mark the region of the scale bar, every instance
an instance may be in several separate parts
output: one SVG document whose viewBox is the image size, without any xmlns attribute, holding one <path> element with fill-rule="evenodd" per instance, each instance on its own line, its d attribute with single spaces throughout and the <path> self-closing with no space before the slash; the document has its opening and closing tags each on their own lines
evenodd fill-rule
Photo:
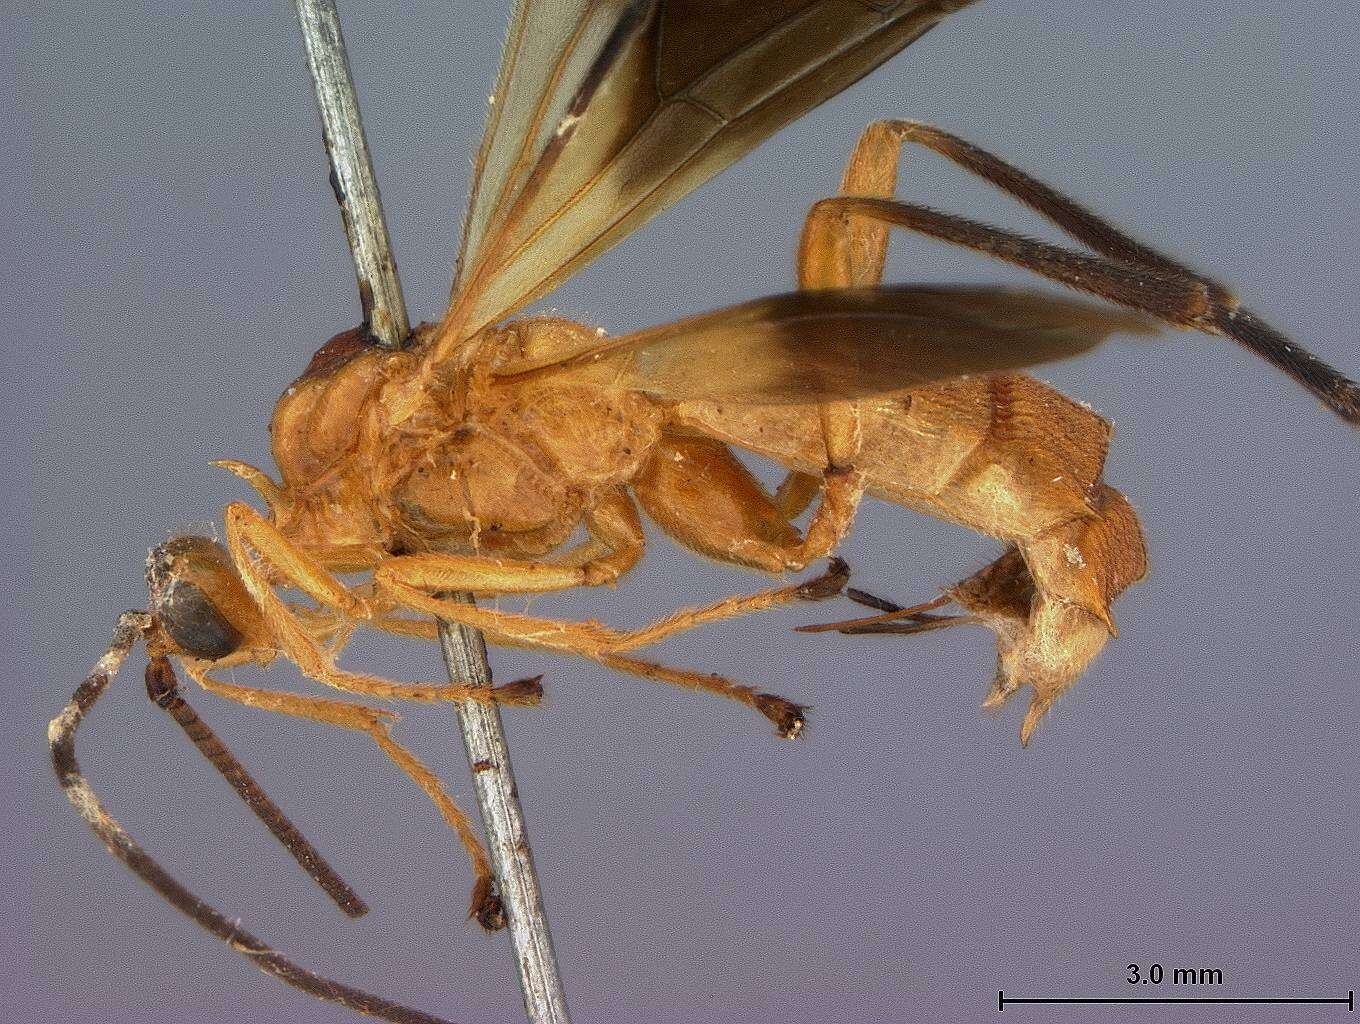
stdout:
<svg viewBox="0 0 1360 1024">
<path fill-rule="evenodd" d="M 997 1009 L 1002 1011 L 1007 1004 L 1128 1004 L 1151 1003 L 1284 1004 L 1322 1004 L 1345 1005 L 1350 1012 L 1355 1010 L 1355 994 L 1352 990 L 1344 997 L 1023 997 L 1005 996 L 1004 991 L 999 991 Z"/>
</svg>

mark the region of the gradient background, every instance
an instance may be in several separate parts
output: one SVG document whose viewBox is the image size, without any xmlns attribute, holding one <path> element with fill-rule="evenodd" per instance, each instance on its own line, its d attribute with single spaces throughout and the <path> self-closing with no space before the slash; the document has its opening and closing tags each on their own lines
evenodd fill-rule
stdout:
<svg viewBox="0 0 1360 1024">
<path fill-rule="evenodd" d="M 505 716 L 575 1019 L 584 1021 L 977 1020 L 995 1017 L 996 994 L 1146 995 L 1123 981 L 1128 963 L 1223 969 L 1222 995 L 1337 995 L 1357 986 L 1357 897 L 1357 438 L 1301 391 L 1226 342 L 1179 334 L 1151 344 L 1123 342 L 1045 375 L 1119 424 L 1106 476 L 1137 504 L 1150 540 L 1154 574 L 1117 605 L 1123 633 L 1023 751 L 1016 740 L 1022 701 L 991 718 L 976 709 L 994 667 L 990 633 L 958 630 L 911 639 L 793 636 L 790 625 L 851 611 L 850 605 L 799 609 L 679 638 L 664 650 L 675 663 L 723 669 L 817 706 L 807 742 L 783 743 L 747 711 L 568 660 L 495 653 L 500 678 L 546 670 L 550 705 Z M 245 486 L 206 465 L 222 455 L 270 465 L 265 426 L 273 400 L 323 340 L 357 321 L 356 296 L 290 5 L 8 4 L 2 21 L 5 187 L 6 445 L 0 494 L 8 521 L 4 741 L 19 757 L 2 778 L 11 825 L 3 837 L 5 1020 L 295 1023 L 351 1019 L 260 976 L 163 905 L 104 853 L 62 798 L 47 766 L 44 727 L 105 645 L 116 613 L 143 604 L 142 559 L 169 532 L 205 528 Z M 1360 373 L 1358 8 L 1352 3 L 986 1 L 814 113 L 604 257 L 550 300 L 565 313 L 623 331 L 790 286 L 792 245 L 807 204 L 833 190 L 855 135 L 873 117 L 909 116 L 950 126 L 1086 199 L 1143 237 L 1216 273 L 1322 356 Z M 361 922 L 342 920 L 143 695 L 136 658 L 82 733 L 82 761 L 109 808 L 193 887 L 303 962 L 462 1022 L 515 1021 L 522 1013 L 504 944 L 463 922 L 470 873 L 431 807 L 364 738 L 196 697 L 204 714 L 375 909 Z M 463 196 L 504 29 L 498 4 L 346 5 L 342 12 L 412 317 L 435 318 L 444 304 Z M 862 586 L 902 599 L 926 597 L 994 556 L 993 542 L 875 502 L 845 550 Z M 627 625 L 762 582 L 657 545 L 617 593 L 570 595 L 535 607 Z M 1340 1007 L 1016 1009 L 1021 1021 L 1324 1020 Z M 925 156 L 904 177 L 913 198 L 1038 232 L 1037 222 Z M 894 280 L 1023 280 L 1022 275 L 931 243 L 898 237 L 889 273 Z M 399 732 L 471 807 L 466 764 L 446 713 L 413 707 Z M 442 675 L 434 650 L 358 644 L 350 663 L 417 680 Z"/>
</svg>

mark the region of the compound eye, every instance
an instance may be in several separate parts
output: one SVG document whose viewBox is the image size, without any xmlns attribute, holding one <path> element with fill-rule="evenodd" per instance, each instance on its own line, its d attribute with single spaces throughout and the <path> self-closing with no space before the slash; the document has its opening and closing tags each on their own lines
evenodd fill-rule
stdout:
<svg viewBox="0 0 1360 1024">
<path fill-rule="evenodd" d="M 262 625 L 259 611 L 236 572 L 225 549 L 207 538 L 187 536 L 174 539 L 153 550 L 148 558 L 147 576 L 152 612 L 165 632 L 184 654 L 207 660 L 217 660 L 237 651 L 261 633 Z"/>
</svg>

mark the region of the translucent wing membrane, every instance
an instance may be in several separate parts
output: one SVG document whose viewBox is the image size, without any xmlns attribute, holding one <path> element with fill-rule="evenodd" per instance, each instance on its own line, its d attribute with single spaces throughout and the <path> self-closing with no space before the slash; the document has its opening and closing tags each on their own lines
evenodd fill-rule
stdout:
<svg viewBox="0 0 1360 1024">
<path fill-rule="evenodd" d="M 611 3 L 591 3 L 586 0 L 529 0 L 516 4 L 494 93 L 490 98 L 488 121 L 478 156 L 460 256 L 460 279 L 464 268 L 481 250 L 495 213 L 505 213 L 566 116 L 568 106 L 579 93 L 587 70 L 599 60 L 608 37 L 622 25 L 625 34 L 647 13 L 646 5 L 617 0 Z"/>
<path fill-rule="evenodd" d="M 554 365 L 506 367 L 501 376 L 544 374 L 605 359 L 628 358 L 627 386 L 667 400 L 702 399 L 768 404 L 860 398 L 965 375 L 1011 370 L 1070 357 L 1089 350 L 1114 332 L 1156 333 L 1150 322 L 1137 315 L 1044 293 L 989 287 L 885 286 L 870 288 L 796 292 L 761 298 L 615 339 Z"/>
<path fill-rule="evenodd" d="M 877 4 L 855 0 L 809 0 L 756 3 L 745 0 L 612 0 L 526 0 L 517 6 L 476 170 L 451 306 L 439 338 L 446 346 L 508 316 L 547 292 L 624 236 L 746 153 L 770 134 L 863 76 L 969 0 L 902 0 Z"/>
</svg>

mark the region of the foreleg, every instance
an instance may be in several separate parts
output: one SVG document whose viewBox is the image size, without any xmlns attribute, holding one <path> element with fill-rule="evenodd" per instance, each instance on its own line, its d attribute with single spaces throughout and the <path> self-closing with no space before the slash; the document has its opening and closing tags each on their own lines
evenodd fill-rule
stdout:
<svg viewBox="0 0 1360 1024">
<path fill-rule="evenodd" d="M 213 679 L 208 673 L 211 663 L 185 659 L 184 664 L 189 675 L 209 692 L 247 706 L 298 717 L 363 733 L 369 736 L 397 766 L 426 793 L 466 849 L 475 877 L 469 913 L 487 930 L 496 930 L 504 925 L 504 918 L 489 859 L 469 819 L 448 795 L 439 779 L 417 757 L 391 737 L 389 723 L 397 717 L 390 712 L 352 703 L 236 685 Z"/>
<path fill-rule="evenodd" d="M 298 587 L 323 606 L 350 620 L 363 620 L 381 617 L 368 599 L 356 594 L 304 552 L 297 548 L 275 527 L 247 505 L 237 503 L 226 507 L 225 516 L 228 547 L 241 578 L 263 615 L 276 643 L 306 676 L 340 690 L 380 698 L 422 701 L 472 700 L 517 705 L 537 705 L 542 695 L 537 680 L 522 680 L 491 689 L 453 684 L 400 684 L 367 674 L 344 671 L 335 666 L 332 653 L 319 644 L 312 629 L 302 623 L 273 589 L 276 582 Z"/>
</svg>

